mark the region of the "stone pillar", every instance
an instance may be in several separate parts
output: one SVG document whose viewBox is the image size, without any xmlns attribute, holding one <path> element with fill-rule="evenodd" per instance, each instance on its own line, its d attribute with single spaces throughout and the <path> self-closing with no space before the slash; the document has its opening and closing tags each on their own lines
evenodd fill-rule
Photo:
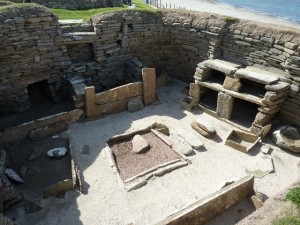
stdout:
<svg viewBox="0 0 300 225">
<path fill-rule="evenodd" d="M 218 93 L 217 108 L 217 113 L 221 118 L 230 119 L 233 107 L 234 99 L 233 97 L 229 95 L 222 92 L 220 92 Z"/>
<path fill-rule="evenodd" d="M 144 105 L 149 105 L 155 102 L 156 100 L 156 91 L 155 93 L 156 87 L 156 75 L 155 68 L 143 68 L 142 71 L 143 87 Z"/>
<path fill-rule="evenodd" d="M 99 107 L 98 108 L 96 104 L 95 87 L 93 86 L 89 87 L 86 87 L 85 90 L 85 99 L 86 117 L 91 117 L 99 116 L 101 115 L 101 111 Z"/>
<path fill-rule="evenodd" d="M 224 81 L 223 86 L 226 89 L 238 92 L 242 86 L 242 82 L 241 84 L 240 79 L 236 78 L 232 78 L 228 76 L 227 75 Z"/>
<path fill-rule="evenodd" d="M 200 99 L 200 89 L 199 85 L 194 83 L 190 83 L 190 88 L 189 93 L 190 97 L 191 97 L 196 101 L 194 102 L 198 103 Z"/>
</svg>

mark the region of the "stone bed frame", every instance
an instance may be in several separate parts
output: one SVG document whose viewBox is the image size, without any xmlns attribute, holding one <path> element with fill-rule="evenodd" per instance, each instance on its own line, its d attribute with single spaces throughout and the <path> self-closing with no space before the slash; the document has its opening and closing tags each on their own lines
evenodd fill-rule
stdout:
<svg viewBox="0 0 300 225">
<path fill-rule="evenodd" d="M 188 165 L 191 161 L 184 155 L 178 150 L 174 148 L 168 140 L 160 132 L 155 129 L 155 123 L 152 126 L 136 131 L 115 136 L 107 140 L 107 145 L 105 148 L 106 157 L 107 157 L 114 174 L 117 176 L 118 183 L 127 191 L 131 191 L 141 187 L 145 185 L 152 179 L 157 176 L 161 176 L 174 170 Z M 128 179 L 123 181 L 120 175 L 116 162 L 114 158 L 113 153 L 109 145 L 116 141 L 121 141 L 129 137 L 133 137 L 135 135 L 147 131 L 151 131 L 156 137 L 160 139 L 166 144 L 171 147 L 173 151 L 174 151 L 179 155 L 181 159 L 174 160 L 158 165 Z"/>
</svg>

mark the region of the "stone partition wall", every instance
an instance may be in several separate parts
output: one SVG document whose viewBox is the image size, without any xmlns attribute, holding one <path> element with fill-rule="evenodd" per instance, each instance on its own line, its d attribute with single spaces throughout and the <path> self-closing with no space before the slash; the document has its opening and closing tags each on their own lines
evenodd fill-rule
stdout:
<svg viewBox="0 0 300 225">
<path fill-rule="evenodd" d="M 123 0 L 66 0 L 31 0 L 32 3 L 36 3 L 50 8 L 56 8 L 73 10 L 80 9 L 103 8 L 106 7 L 115 7 L 120 6 L 123 4 Z M 21 3 L 24 1 L 22 0 L 10 0 L 13 2 L 17 3 Z"/>
<path fill-rule="evenodd" d="M 280 116 L 295 123 L 300 120 L 299 92 L 300 76 L 300 39 L 300 30 L 290 30 L 286 28 L 271 28 L 267 25 L 246 21 L 233 20 L 221 16 L 204 13 L 178 10 L 170 11 L 166 10 L 153 12 L 137 11 L 122 11 L 99 14 L 91 18 L 91 28 L 87 24 L 87 29 L 79 30 L 66 29 L 58 23 L 58 18 L 45 8 L 32 4 L 17 5 L 12 4 L 8 6 L 2 6 L 0 16 L 0 73 L 0 115 L 24 110 L 30 106 L 27 93 L 27 86 L 38 81 L 45 80 L 56 88 L 62 87 L 60 81 L 66 74 L 75 75 L 79 74 L 86 84 L 100 87 L 118 84 L 127 61 L 136 57 L 142 64 L 152 68 L 156 68 L 157 75 L 165 71 L 172 77 L 191 82 L 198 64 L 208 59 L 225 59 L 231 62 L 237 62 L 243 67 L 250 66 L 259 67 L 264 70 L 269 70 L 277 75 L 280 80 L 288 83 L 290 87 L 288 95 L 280 110 Z"/>
</svg>

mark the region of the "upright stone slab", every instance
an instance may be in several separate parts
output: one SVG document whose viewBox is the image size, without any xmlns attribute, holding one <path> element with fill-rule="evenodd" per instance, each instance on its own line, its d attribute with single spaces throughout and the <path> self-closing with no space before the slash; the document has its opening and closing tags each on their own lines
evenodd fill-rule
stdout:
<svg viewBox="0 0 300 225">
<path fill-rule="evenodd" d="M 102 115 L 100 110 L 96 105 L 95 87 L 93 86 L 90 87 L 86 87 L 85 90 L 85 99 L 86 105 L 85 103 L 86 111 L 86 117 L 93 117 Z"/>
<path fill-rule="evenodd" d="M 218 95 L 217 106 L 217 113 L 221 118 L 230 119 L 233 107 L 234 99 L 233 97 L 224 93 L 220 92 Z"/>
<path fill-rule="evenodd" d="M 156 77 L 155 68 L 143 68 L 142 71 L 143 84 L 143 88 L 144 102 L 145 106 L 149 105 L 155 102 L 156 98 L 155 96 L 156 82 Z"/>
<path fill-rule="evenodd" d="M 200 89 L 199 85 L 194 83 L 190 83 L 190 88 L 189 93 L 190 97 L 191 97 L 196 101 L 194 102 L 198 103 L 200 99 Z"/>
</svg>

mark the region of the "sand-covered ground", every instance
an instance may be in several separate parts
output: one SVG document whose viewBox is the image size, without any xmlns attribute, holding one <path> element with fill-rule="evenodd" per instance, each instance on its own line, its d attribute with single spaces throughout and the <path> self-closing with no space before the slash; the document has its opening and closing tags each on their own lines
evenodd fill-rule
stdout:
<svg viewBox="0 0 300 225">
<path fill-rule="evenodd" d="M 20 211 L 17 220 L 18 224 L 60 225 L 64 224 L 81 225 L 127 225 L 131 224 L 138 225 L 149 225 L 154 224 L 175 212 L 216 191 L 229 179 L 237 180 L 247 175 L 246 169 L 250 167 L 264 170 L 267 163 L 261 157 L 259 144 L 249 155 L 228 147 L 224 143 L 229 132 L 234 128 L 230 125 L 218 120 L 200 111 L 188 112 L 180 108 L 180 103 L 185 95 L 181 92 L 187 84 L 173 79 L 168 86 L 158 89 L 157 94 L 160 101 L 150 106 L 146 107 L 141 111 L 133 113 L 125 112 L 94 121 L 73 124 L 65 135 L 69 135 L 73 149 L 73 155 L 84 176 L 84 194 L 79 194 L 75 191 L 68 191 L 64 199 L 53 199 L 41 200 L 40 205 L 44 206 L 40 212 L 26 215 Z M 159 122 L 169 126 L 171 132 L 175 132 L 179 127 L 195 135 L 204 143 L 204 147 L 190 156 L 191 164 L 160 177 L 150 180 L 147 185 L 135 190 L 128 192 L 119 184 L 116 176 L 110 166 L 109 161 L 103 149 L 106 145 L 106 140 L 115 135 L 147 127 L 155 122 Z M 273 146 L 270 154 L 272 158 L 275 171 L 262 178 L 255 178 L 255 189 L 269 197 L 273 196 L 293 183 L 297 181 L 299 156 L 290 153 Z M 215 126 L 218 136 L 213 139 L 207 139 L 196 133 L 190 126 L 190 122 L 197 118 L 209 121 Z M 246 201 L 244 204 L 226 219 L 222 219 L 222 225 L 234 224 L 254 210 Z"/>
<path fill-rule="evenodd" d="M 296 23 L 280 18 L 265 14 L 244 9 L 231 6 L 226 4 L 218 3 L 213 1 L 201 0 L 203 1 L 197 0 L 161 0 L 161 3 L 164 7 L 167 3 L 169 9 L 171 3 L 172 8 L 177 7 L 175 8 L 179 8 L 179 6 L 188 10 L 200 11 L 212 13 L 219 14 L 231 17 L 235 17 L 241 19 L 251 20 L 259 22 L 274 24 L 282 26 L 287 26 L 300 29 L 300 23 Z"/>
</svg>

